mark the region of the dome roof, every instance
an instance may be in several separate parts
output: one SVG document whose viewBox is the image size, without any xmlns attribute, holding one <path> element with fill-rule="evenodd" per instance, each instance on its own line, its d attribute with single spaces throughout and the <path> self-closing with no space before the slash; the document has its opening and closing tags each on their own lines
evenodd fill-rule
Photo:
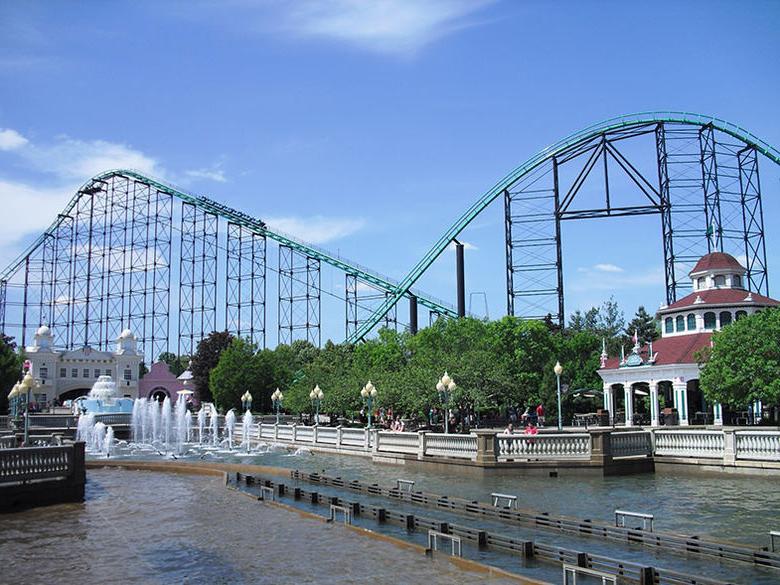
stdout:
<svg viewBox="0 0 780 585">
<path fill-rule="evenodd" d="M 712 252 L 702 257 L 697 263 L 690 273 L 691 274 L 715 270 L 735 270 L 741 273 L 746 270 L 732 255 L 721 252 Z"/>
<path fill-rule="evenodd" d="M 119 337 L 119 339 L 130 339 L 134 338 L 133 334 L 130 329 L 124 329 L 121 333 Z"/>
<path fill-rule="evenodd" d="M 49 327 L 45 325 L 41 325 L 36 332 L 36 335 L 41 336 L 47 336 L 51 335 L 51 332 Z"/>
</svg>

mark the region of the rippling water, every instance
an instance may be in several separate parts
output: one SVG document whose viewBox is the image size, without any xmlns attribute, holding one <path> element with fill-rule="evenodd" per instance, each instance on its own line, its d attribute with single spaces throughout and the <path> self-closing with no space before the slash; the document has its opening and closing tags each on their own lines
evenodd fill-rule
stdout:
<svg viewBox="0 0 780 585">
<path fill-rule="evenodd" d="M 422 583 L 434 585 L 467 582 L 511 583 L 515 581 L 466 572 L 443 559 L 429 559 L 420 554 L 346 530 L 341 526 L 324 524 L 289 511 L 262 504 L 223 487 L 220 479 L 112 469 L 89 471 L 85 503 L 46 507 L 0 516 L 0 583 L 97 585 L 104 584 L 303 584 Z"/>
</svg>

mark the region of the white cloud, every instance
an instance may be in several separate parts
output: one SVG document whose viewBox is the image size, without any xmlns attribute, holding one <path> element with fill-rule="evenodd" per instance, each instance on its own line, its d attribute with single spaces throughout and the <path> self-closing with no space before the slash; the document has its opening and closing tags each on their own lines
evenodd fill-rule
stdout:
<svg viewBox="0 0 780 585">
<path fill-rule="evenodd" d="M 163 173 L 156 160 L 127 145 L 103 140 L 84 141 L 62 136 L 51 144 L 42 146 L 32 145 L 21 153 L 30 166 L 38 170 L 56 175 L 65 179 L 75 179 L 83 182 L 104 171 L 119 168 L 134 169 L 146 174 L 158 176 Z"/>
<path fill-rule="evenodd" d="M 197 180 L 209 180 L 223 183 L 227 181 L 224 171 L 220 168 L 214 167 L 212 168 L 204 168 L 189 170 L 184 173 L 186 177 Z"/>
<path fill-rule="evenodd" d="M 480 249 L 477 246 L 465 241 L 461 241 L 459 240 L 463 245 L 464 246 L 464 250 L 476 250 Z M 447 249 L 450 251 L 455 251 L 456 247 L 455 242 L 450 242 Z"/>
<path fill-rule="evenodd" d="M 598 271 L 604 272 L 617 273 L 624 272 L 623 268 L 613 264 L 607 263 L 601 263 L 594 265 L 594 269 Z"/>
<path fill-rule="evenodd" d="M 402 54 L 409 54 L 442 37 L 472 24 L 465 18 L 494 1 L 492 0 L 373 0 L 301 0 L 288 5 L 289 9 L 283 17 L 283 30 L 304 37 L 317 37 L 337 40 L 379 52 Z"/>
<path fill-rule="evenodd" d="M 0 129 L 0 151 L 8 151 L 17 149 L 27 144 L 29 140 L 13 129 Z"/>
<path fill-rule="evenodd" d="M 579 268 L 577 272 L 583 275 L 566 288 L 576 292 L 590 292 L 600 290 L 635 289 L 640 289 L 644 287 L 656 287 L 663 286 L 665 281 L 664 271 L 661 267 L 634 273 L 628 273 L 621 269 L 617 272 L 600 270 L 595 267 L 591 268 Z"/>
<path fill-rule="evenodd" d="M 288 217 L 268 218 L 264 219 L 272 229 L 289 234 L 304 241 L 315 244 L 322 244 L 352 235 L 362 229 L 365 225 L 365 220 L 361 218 L 345 218 L 327 217 L 318 215 L 309 217 Z"/>
<path fill-rule="evenodd" d="M 70 197 L 78 188 L 77 184 L 55 188 L 38 188 L 27 184 L 0 179 L 0 202 L 2 202 L 2 214 L 0 214 L 0 249 L 4 250 L 16 242 L 25 235 L 34 232 L 41 232 L 48 227 L 65 206 Z"/>
</svg>

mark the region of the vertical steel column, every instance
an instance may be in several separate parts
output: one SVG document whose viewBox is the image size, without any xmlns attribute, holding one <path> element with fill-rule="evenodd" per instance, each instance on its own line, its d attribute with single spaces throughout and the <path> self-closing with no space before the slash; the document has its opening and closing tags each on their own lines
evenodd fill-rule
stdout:
<svg viewBox="0 0 780 585">
<path fill-rule="evenodd" d="M 417 297 L 413 295 L 409 295 L 409 328 L 410 334 L 415 335 L 418 331 L 418 306 Z"/>
<path fill-rule="evenodd" d="M 465 286 L 464 263 L 464 246 L 461 242 L 454 240 L 456 247 L 456 270 L 457 292 L 457 312 L 459 317 L 465 317 Z"/>
<path fill-rule="evenodd" d="M 743 217 L 744 242 L 747 261 L 747 286 L 749 290 L 768 296 L 769 292 L 763 214 L 757 150 L 753 147 L 746 147 L 738 152 L 738 159 Z"/>
<path fill-rule="evenodd" d="M 658 163 L 659 189 L 661 204 L 661 220 L 664 260 L 666 291 L 666 305 L 672 304 L 677 298 L 676 294 L 677 288 L 676 281 L 674 247 L 672 228 L 671 208 L 669 186 L 665 132 L 664 123 L 659 123 L 656 129 L 656 151 Z"/>
<path fill-rule="evenodd" d="M 319 259 L 306 257 L 306 327 L 307 339 L 317 347 L 321 347 L 321 263 Z"/>
<path fill-rule="evenodd" d="M 218 216 L 209 212 L 203 212 L 202 217 L 202 229 L 201 233 L 202 243 L 202 279 L 201 283 L 202 295 L 200 335 L 199 340 L 216 330 L 216 317 L 218 265 L 218 230 L 219 220 Z"/>
<path fill-rule="evenodd" d="M 241 337 L 242 281 L 242 247 L 243 231 L 241 226 L 232 222 L 228 222 L 227 227 L 226 254 L 226 303 L 225 316 L 226 330 Z"/>
<path fill-rule="evenodd" d="M 73 251 L 73 217 L 65 215 L 60 215 L 54 232 L 55 244 L 55 259 L 53 281 L 53 308 L 51 326 L 52 331 L 58 338 L 60 344 L 67 349 L 72 348 L 72 333 L 70 315 L 73 291 L 72 257 Z"/>
<path fill-rule="evenodd" d="M 6 334 L 6 313 L 7 291 L 7 280 L 0 280 L 0 334 Z"/>
<path fill-rule="evenodd" d="M 358 308 L 358 277 L 352 274 L 345 273 L 345 326 L 346 338 L 350 337 L 354 331 L 356 331 L 359 325 Z"/>
<path fill-rule="evenodd" d="M 514 316 L 514 281 L 513 257 L 511 199 L 509 190 L 504 189 L 504 213 L 505 235 L 505 252 L 506 274 L 507 308 L 507 315 Z"/>
<path fill-rule="evenodd" d="M 291 344 L 293 340 L 294 328 L 294 320 L 293 316 L 294 304 L 294 279 L 295 275 L 293 250 L 290 246 L 278 245 L 278 310 L 277 314 L 278 322 L 278 344 Z"/>
<path fill-rule="evenodd" d="M 22 314 L 21 348 L 26 348 L 27 319 L 28 299 L 30 268 L 30 256 L 28 255 L 25 260 L 24 285 L 23 297 Z"/>
<path fill-rule="evenodd" d="M 195 308 L 197 304 L 196 295 L 196 229 L 198 208 L 189 202 L 182 202 L 181 207 L 180 234 L 180 251 L 179 274 L 180 280 L 179 293 L 178 346 L 177 352 L 179 356 L 193 356 L 195 349 Z"/>
<path fill-rule="evenodd" d="M 151 267 L 152 271 L 151 310 L 151 337 L 148 344 L 143 345 L 146 358 L 151 363 L 157 360 L 162 352 L 170 351 L 170 322 L 169 318 L 171 293 L 171 254 L 173 211 L 173 199 L 170 194 L 156 190 L 154 197 L 154 230 Z"/>
<path fill-rule="evenodd" d="M 104 339 L 108 345 L 119 336 L 126 320 L 127 305 L 125 296 L 128 278 L 128 270 L 132 269 L 127 262 L 129 255 L 127 251 L 128 241 L 128 224 L 130 180 L 126 177 L 116 176 L 110 178 L 109 186 L 110 192 L 110 214 L 106 271 L 106 313 Z"/>
<path fill-rule="evenodd" d="M 106 337 L 107 297 L 107 277 L 109 258 L 108 252 L 109 242 L 110 212 L 111 214 L 110 193 L 113 181 L 117 178 L 111 177 L 111 184 L 101 183 L 93 183 L 93 210 L 92 239 L 94 243 L 91 251 L 93 270 L 89 295 L 96 318 L 89 330 L 89 345 L 105 351 L 108 347 L 108 341 Z"/>
<path fill-rule="evenodd" d="M 250 318 L 249 334 L 251 341 L 264 349 L 267 343 L 266 336 L 266 274 L 267 266 L 266 262 L 267 242 L 265 235 L 251 233 L 251 240 L 250 298 Z"/>
<path fill-rule="evenodd" d="M 554 156 L 552 160 L 553 170 L 554 210 L 555 218 L 556 263 L 557 277 L 557 285 L 558 311 L 557 320 L 560 327 L 564 326 L 565 313 L 564 312 L 564 288 L 562 258 L 562 244 L 561 219 L 558 167 L 558 160 Z M 607 154 L 605 149 L 604 154 L 604 164 L 606 187 L 607 204 L 609 207 L 609 195 L 607 165 Z"/>
<path fill-rule="evenodd" d="M 150 234 L 152 229 L 151 206 L 151 186 L 138 180 L 131 182 L 132 193 L 130 215 L 130 244 L 129 281 L 127 327 L 135 335 L 140 349 L 146 350 L 147 328 L 147 312 L 149 308 L 148 298 L 149 292 L 149 269 L 154 257 L 150 249 Z"/>
<path fill-rule="evenodd" d="M 89 332 L 92 301 L 90 296 L 93 264 L 92 251 L 93 242 L 92 235 L 92 224 L 94 208 L 93 197 L 95 191 L 88 187 L 80 192 L 76 203 L 74 227 L 73 260 L 73 291 L 70 327 L 71 332 L 70 339 L 71 346 L 75 347 L 87 345 L 89 341 Z"/>
<path fill-rule="evenodd" d="M 699 138 L 701 157 L 702 187 L 704 198 L 705 229 L 707 236 L 707 252 L 723 251 L 723 228 L 721 218 L 720 191 L 719 187 L 715 135 L 713 126 L 711 124 L 702 128 L 699 132 Z"/>
<path fill-rule="evenodd" d="M 38 319 L 38 325 L 44 325 L 51 326 L 53 316 L 54 296 L 54 274 L 55 250 L 56 244 L 54 234 L 46 232 L 44 236 L 42 247 L 42 254 L 40 262 L 40 274 L 39 285 L 40 289 Z"/>
</svg>

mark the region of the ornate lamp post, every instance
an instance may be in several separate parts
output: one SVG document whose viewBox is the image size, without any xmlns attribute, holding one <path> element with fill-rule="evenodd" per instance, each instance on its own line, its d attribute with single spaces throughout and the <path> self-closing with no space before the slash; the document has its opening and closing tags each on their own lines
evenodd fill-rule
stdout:
<svg viewBox="0 0 780 585">
<path fill-rule="evenodd" d="M 312 406 L 315 410 L 315 420 L 314 425 L 318 424 L 319 415 L 319 411 L 321 403 L 324 397 L 323 391 L 322 391 L 317 384 L 314 389 L 310 392 L 309 397 L 311 401 Z"/>
<path fill-rule="evenodd" d="M 557 379 L 557 399 L 558 421 L 558 430 L 562 432 L 562 421 L 561 398 L 561 388 L 560 377 L 562 373 L 563 369 L 558 360 L 553 368 Z"/>
<path fill-rule="evenodd" d="M 30 411 L 29 413 L 30 393 L 32 388 L 36 386 L 35 380 L 33 378 L 32 374 L 28 371 L 23 378 L 21 385 L 21 390 L 25 393 L 24 414 L 24 445 L 27 446 L 29 438 L 29 419 Z"/>
<path fill-rule="evenodd" d="M 279 425 L 280 413 L 284 397 L 282 392 L 277 388 L 271 396 L 274 408 L 276 412 L 276 424 Z"/>
<path fill-rule="evenodd" d="M 440 379 L 436 386 L 439 396 L 439 397 L 444 409 L 445 427 L 445 434 L 448 434 L 449 410 L 449 403 L 452 393 L 457 387 L 454 381 L 446 372 L 444 374 Z"/>
<path fill-rule="evenodd" d="M 14 384 L 8 396 L 11 413 L 11 415 L 15 420 L 18 415 L 19 393 L 19 384 L 18 382 Z"/>
<path fill-rule="evenodd" d="M 247 390 L 241 397 L 242 405 L 242 409 L 246 411 L 247 410 L 251 411 L 251 407 L 253 399 L 252 395 Z"/>
<path fill-rule="evenodd" d="M 371 429 L 371 414 L 373 406 L 374 401 L 377 395 L 377 390 L 369 379 L 367 384 L 362 388 L 360 393 L 363 400 L 368 413 L 368 426 L 367 428 Z"/>
</svg>

